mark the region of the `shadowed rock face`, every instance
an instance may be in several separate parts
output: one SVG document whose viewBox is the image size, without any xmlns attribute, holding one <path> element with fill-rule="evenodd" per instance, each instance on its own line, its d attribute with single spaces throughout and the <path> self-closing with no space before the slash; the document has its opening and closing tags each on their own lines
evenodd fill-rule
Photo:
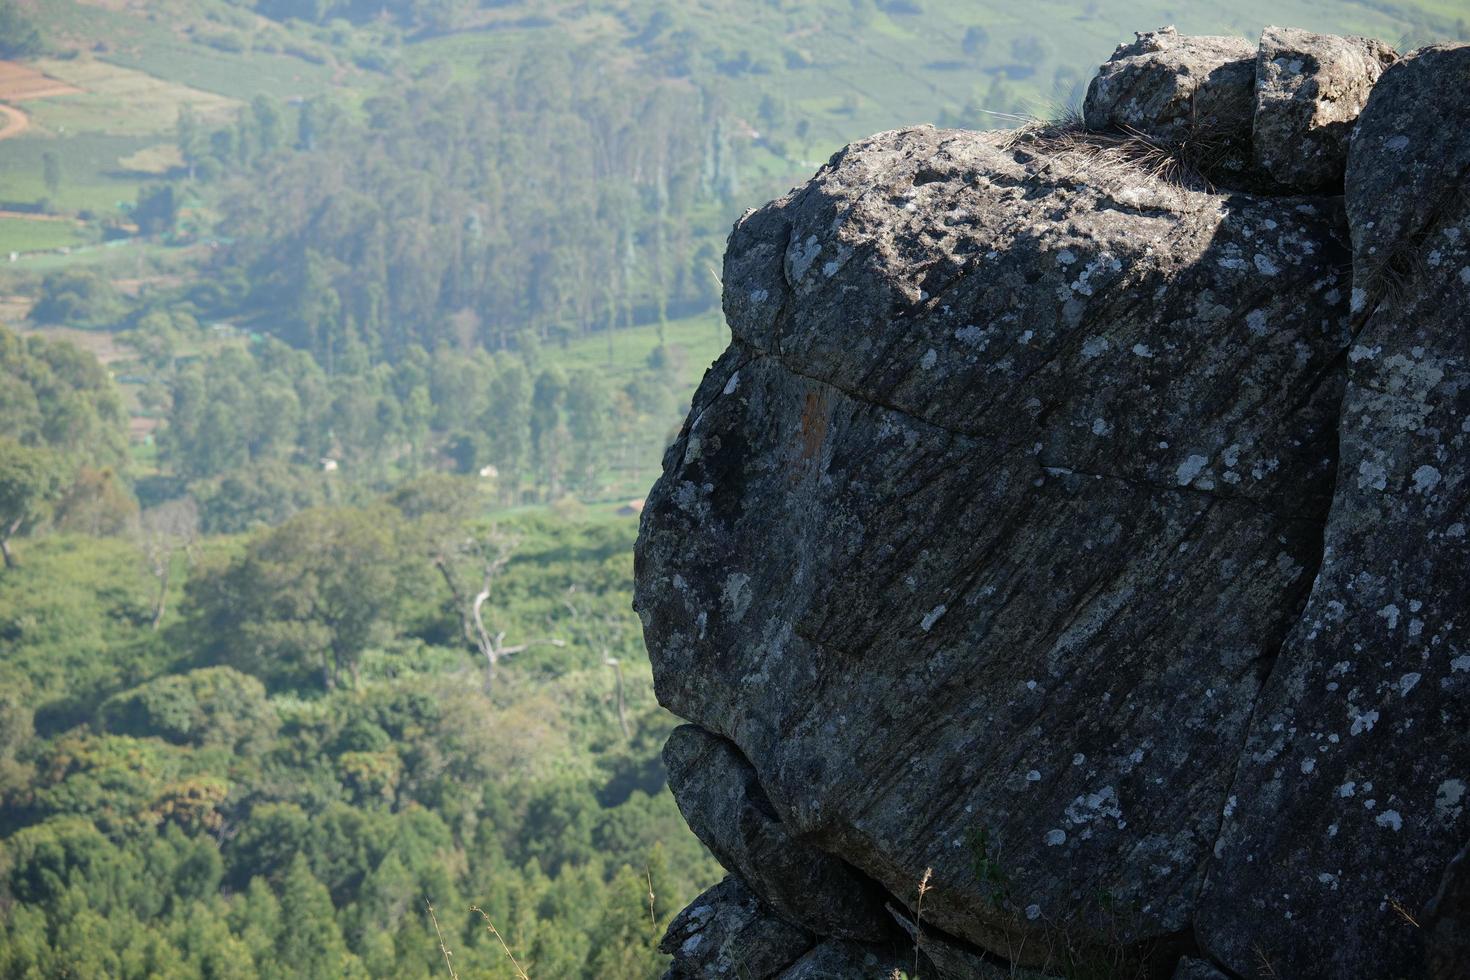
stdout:
<svg viewBox="0 0 1470 980">
<path fill-rule="evenodd" d="M 1348 354 L 1340 426 L 1341 462 L 1318 578 L 1255 710 L 1203 902 L 1205 943 L 1226 962 L 1245 962 L 1257 945 L 1283 976 L 1357 975 L 1412 976 L 1420 937 L 1391 906 L 1417 917 L 1466 835 L 1470 773 L 1470 301 L 1470 46 L 1426 49 L 1385 71 L 1357 126 L 1347 172 L 1347 202 L 1353 219 L 1356 338 Z"/>
<path fill-rule="evenodd" d="M 731 234 L 723 282 L 733 344 L 707 375 L 642 515 L 636 592 L 661 702 L 690 721 L 668 748 L 672 789 L 691 825 L 776 918 L 831 942 L 801 955 L 831 976 L 868 976 L 844 960 L 921 919 L 936 976 L 984 976 L 989 963 L 1072 974 L 1107 963 L 1157 976 L 1256 971 L 1263 951 L 1281 976 L 1408 976 L 1420 967 L 1413 937 L 1378 938 L 1397 923 L 1386 902 L 1421 908 L 1469 830 L 1456 789 L 1470 779 L 1465 529 L 1470 233 L 1463 190 L 1466 121 L 1429 107 L 1470 47 L 1417 53 L 1383 73 L 1352 141 L 1346 215 L 1340 199 L 1187 189 L 1162 179 L 1118 132 L 989 134 L 921 129 L 883 133 L 844 149 L 803 188 L 744 217 Z M 1158 32 L 1113 59 L 1168 58 L 1126 71 L 1157 86 L 1180 51 L 1258 66 L 1237 44 Z M 1154 105 L 1115 65 L 1090 92 L 1088 121 L 1110 91 L 1125 104 Z M 1457 202 L 1458 212 L 1389 194 L 1405 166 L 1423 192 Z M 1261 51 L 1331 44 L 1269 32 Z M 719 976 L 685 957 L 675 976 Z"/>
</svg>

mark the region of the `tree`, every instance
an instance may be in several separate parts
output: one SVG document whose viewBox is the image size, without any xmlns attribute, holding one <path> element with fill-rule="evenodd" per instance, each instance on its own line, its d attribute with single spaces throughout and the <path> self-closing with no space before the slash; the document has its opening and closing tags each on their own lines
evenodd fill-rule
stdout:
<svg viewBox="0 0 1470 980">
<path fill-rule="evenodd" d="M 574 447 L 573 474 L 578 483 L 589 488 L 595 485 L 597 463 L 602 457 L 605 444 L 611 430 L 613 412 L 611 391 L 600 373 L 588 369 L 572 374 L 566 396 L 566 406 L 571 439 Z"/>
<path fill-rule="evenodd" d="M 0 57 L 11 59 L 35 57 L 42 53 L 45 46 L 41 35 L 35 24 L 14 0 L 0 0 Z"/>
<path fill-rule="evenodd" d="M 158 583 L 151 624 L 154 631 L 158 630 L 164 615 L 175 556 L 182 549 L 192 558 L 199 531 L 199 510 L 192 497 L 185 496 L 159 505 L 143 512 L 140 520 L 140 534 L 142 546 L 151 572 Z"/>
<path fill-rule="evenodd" d="M 110 467 L 95 467 L 83 464 L 54 508 L 54 524 L 60 530 L 83 533 L 92 536 L 112 536 L 124 534 L 136 526 L 139 511 L 137 502 L 121 477 Z"/>
<path fill-rule="evenodd" d="M 244 554 L 226 566 L 190 583 L 190 601 L 226 661 L 243 670 L 279 680 L 291 680 L 315 663 L 325 689 L 335 689 L 345 670 L 358 687 L 361 657 L 385 621 L 391 621 L 399 602 L 397 520 L 390 509 L 380 506 L 370 509 L 343 507 L 306 510 L 252 541 Z"/>
<path fill-rule="evenodd" d="M 9 547 L 11 539 L 16 535 L 31 529 L 45 517 L 52 502 L 59 494 L 63 485 L 60 462 L 52 451 L 42 448 L 27 447 L 8 437 L 0 437 L 0 552 L 7 570 L 16 567 L 16 561 Z"/>
<path fill-rule="evenodd" d="M 43 181 L 50 196 L 54 198 L 59 191 L 62 177 L 60 157 L 53 151 L 45 151 L 42 155 L 42 161 Z"/>
<path fill-rule="evenodd" d="M 538 470 L 544 481 L 546 499 L 554 500 L 560 497 L 562 476 L 566 465 L 565 451 L 571 437 L 566 424 L 567 377 L 561 369 L 553 365 L 543 370 L 537 378 L 532 396 L 530 423 L 532 443 Z"/>
<path fill-rule="evenodd" d="M 485 620 L 485 606 L 491 596 L 493 584 L 510 562 L 518 543 L 518 538 L 494 526 L 487 533 L 481 536 L 461 537 L 455 541 L 440 540 L 431 552 L 431 560 L 448 587 L 460 617 L 463 636 L 485 661 L 484 689 L 487 695 L 493 690 L 496 669 L 502 659 L 538 645 L 565 646 L 565 641 L 558 638 L 541 638 L 506 646 L 504 629 L 492 633 Z M 469 582 L 474 582 L 478 589 L 471 594 Z"/>
<path fill-rule="evenodd" d="M 123 300 L 110 280 L 97 271 L 77 268 L 50 273 L 42 279 L 39 299 L 28 315 L 33 322 L 63 324 L 79 326 L 109 326 L 122 317 L 124 310 Z"/>
<path fill-rule="evenodd" d="M 610 614 L 600 615 L 585 613 L 576 600 L 576 587 L 572 586 L 565 603 L 576 624 L 587 632 L 587 638 L 600 656 L 602 664 L 609 667 L 614 671 L 616 712 L 620 729 L 625 740 L 632 737 L 627 715 L 625 682 L 621 659 L 612 655 L 615 646 L 621 646 L 623 633 L 623 622 L 617 617 Z"/>
<path fill-rule="evenodd" d="M 488 436 L 490 461 L 499 471 L 502 490 L 517 490 L 524 467 L 531 437 L 530 429 L 531 385 L 529 374 L 520 360 L 504 355 L 496 355 L 502 366 L 491 382 L 488 408 L 479 423 Z M 508 495 L 514 501 L 514 493 Z"/>
<path fill-rule="evenodd" d="M 989 44 L 990 37 L 986 29 L 978 25 L 972 25 L 966 29 L 962 39 L 961 46 L 965 55 L 973 60 L 977 60 L 982 57 Z"/>
<path fill-rule="evenodd" d="M 186 104 L 179 109 L 175 128 L 176 142 L 180 155 L 188 169 L 188 177 L 191 181 L 195 179 L 198 164 L 204 156 L 207 148 L 207 140 L 198 116 L 191 105 Z"/>
<path fill-rule="evenodd" d="M 283 147 L 285 139 L 285 126 L 278 102 L 265 95 L 257 95 L 251 102 L 251 117 L 253 122 L 255 143 L 262 157 L 272 155 Z"/>
<path fill-rule="evenodd" d="M 179 210 L 178 194 L 173 185 L 169 184 L 144 185 L 139 190 L 133 216 L 141 234 L 146 235 L 167 234 L 176 226 Z"/>
<path fill-rule="evenodd" d="M 275 948 L 277 968 L 287 975 L 315 980 L 333 980 L 357 973 L 355 958 L 347 951 L 328 891 L 313 875 L 303 856 L 298 853 L 292 861 L 280 888 L 280 929 Z"/>
<path fill-rule="evenodd" d="M 126 412 L 116 387 L 95 356 L 66 341 L 50 341 L 39 335 L 20 337 L 0 325 L 0 431 L 28 446 L 46 446 L 69 460 L 85 461 L 95 466 L 122 464 L 127 455 Z M 53 281 L 47 295 L 55 297 Z"/>
</svg>

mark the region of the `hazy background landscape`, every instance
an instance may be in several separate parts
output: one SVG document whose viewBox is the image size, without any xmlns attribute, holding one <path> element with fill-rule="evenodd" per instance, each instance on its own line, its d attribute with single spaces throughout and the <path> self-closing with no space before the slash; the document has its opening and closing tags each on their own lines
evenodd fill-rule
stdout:
<svg viewBox="0 0 1470 980">
<path fill-rule="evenodd" d="M 636 512 L 704 369 L 729 340 L 718 307 L 723 239 L 738 214 L 803 180 L 846 141 L 903 124 L 1003 128 L 1077 104 L 1094 67 L 1134 31 L 1175 23 L 1183 32 L 1256 34 L 1267 23 L 1379 36 L 1405 50 L 1433 40 L 1470 39 L 1463 0 L 1148 2 L 873 0 L 520 2 L 497 0 L 0 0 L 0 697 L 0 977 L 446 977 L 449 971 L 424 900 L 432 901 L 458 977 L 655 978 L 665 965 L 655 946 L 670 916 L 722 873 L 685 827 L 665 786 L 658 750 L 676 720 L 657 706 L 631 598 Z M 516 966 L 472 906 L 483 909 L 516 954 Z"/>
</svg>

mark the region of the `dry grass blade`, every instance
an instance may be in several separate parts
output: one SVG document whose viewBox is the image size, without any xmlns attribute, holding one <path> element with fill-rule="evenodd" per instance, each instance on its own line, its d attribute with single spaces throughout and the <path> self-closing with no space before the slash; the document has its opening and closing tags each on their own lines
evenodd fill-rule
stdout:
<svg viewBox="0 0 1470 980">
<path fill-rule="evenodd" d="M 1258 976 L 1268 978 L 1275 978 L 1278 976 L 1264 951 L 1258 943 L 1253 943 L 1252 949 L 1256 956 L 1258 963 Z"/>
<path fill-rule="evenodd" d="M 1421 928 L 1420 924 L 1417 920 L 1400 902 L 1392 898 L 1389 902 L 1390 908 L 1409 924 L 1415 928 Z"/>
<path fill-rule="evenodd" d="M 528 975 L 520 965 L 506 942 L 486 912 L 478 906 L 470 906 L 469 911 L 479 914 L 485 921 L 488 931 L 496 938 L 513 967 L 518 980 L 529 980 Z"/>
<path fill-rule="evenodd" d="M 931 867 L 926 869 L 919 884 L 914 923 L 915 928 L 914 935 L 915 940 L 914 951 L 914 976 L 918 977 L 919 971 L 920 943 L 922 935 L 922 908 L 925 895 L 928 891 L 933 869 Z"/>
<path fill-rule="evenodd" d="M 426 897 L 425 905 L 434 927 L 438 940 L 451 980 L 459 980 L 451 960 L 452 954 L 445 942 L 436 914 L 430 901 Z"/>
<path fill-rule="evenodd" d="M 648 889 L 647 894 L 651 926 L 651 933 L 654 945 L 657 945 L 659 937 L 658 934 L 658 925 L 655 912 L 655 895 L 651 878 L 651 872 L 646 867 L 645 874 Z"/>
</svg>

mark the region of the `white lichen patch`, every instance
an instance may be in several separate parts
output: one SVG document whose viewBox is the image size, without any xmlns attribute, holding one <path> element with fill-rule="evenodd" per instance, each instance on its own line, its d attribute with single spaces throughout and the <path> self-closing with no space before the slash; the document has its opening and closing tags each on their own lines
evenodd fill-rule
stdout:
<svg viewBox="0 0 1470 980">
<path fill-rule="evenodd" d="M 721 589 L 721 598 L 729 616 L 736 622 L 740 621 L 748 609 L 752 599 L 749 583 L 750 576 L 746 573 L 736 572 L 728 575 Z"/>
<path fill-rule="evenodd" d="M 1437 487 L 1441 480 L 1441 473 L 1437 468 L 1431 465 L 1425 464 L 1417 468 L 1412 475 L 1414 491 L 1421 494 L 1428 495 Z"/>
<path fill-rule="evenodd" d="M 1094 792 L 1077 796 L 1065 809 L 1064 815 L 1073 825 L 1083 825 L 1104 819 L 1121 820 L 1122 812 L 1115 788 L 1109 784 Z"/>
<path fill-rule="evenodd" d="M 1387 488 L 1387 471 L 1383 466 L 1365 459 L 1359 464 L 1357 484 L 1358 489 L 1372 489 L 1381 491 Z"/>
<path fill-rule="evenodd" d="M 1098 336 L 1091 336 L 1083 343 L 1081 349 L 1081 356 L 1084 361 L 1089 361 L 1097 358 L 1107 351 L 1111 345 L 1106 337 Z"/>
<path fill-rule="evenodd" d="M 1196 454 L 1191 454 L 1179 466 L 1176 471 L 1176 480 L 1180 486 L 1187 486 L 1196 479 L 1208 464 L 1208 457 Z"/>
</svg>

